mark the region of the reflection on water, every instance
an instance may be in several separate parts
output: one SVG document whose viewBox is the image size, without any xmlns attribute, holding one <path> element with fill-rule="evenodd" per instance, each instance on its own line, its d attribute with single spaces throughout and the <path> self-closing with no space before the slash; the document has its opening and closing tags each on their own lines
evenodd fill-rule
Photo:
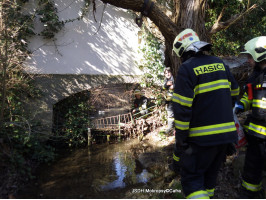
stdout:
<svg viewBox="0 0 266 200">
<path fill-rule="evenodd" d="M 117 152 L 114 157 L 114 161 L 113 163 L 115 167 L 116 174 L 118 178 L 114 181 L 109 183 L 106 185 L 102 185 L 101 188 L 103 190 L 109 190 L 117 188 L 122 188 L 127 186 L 128 185 L 138 183 L 147 183 L 149 174 L 145 168 L 144 168 L 140 174 L 136 174 L 134 171 L 136 168 L 135 162 L 133 159 L 127 158 L 129 160 L 127 160 L 123 157 L 124 155 L 125 154 L 121 152 Z"/>
<path fill-rule="evenodd" d="M 142 169 L 137 165 L 130 148 L 133 145 L 137 145 L 138 140 L 131 140 L 120 144 L 104 145 L 96 145 L 91 149 L 79 149 L 59 160 L 51 166 L 47 167 L 44 167 L 38 171 L 37 178 L 34 183 L 28 186 L 18 194 L 17 198 L 123 198 L 121 192 L 113 192 L 121 189 L 126 190 L 133 187 L 135 184 L 146 183 L 148 182 L 151 176 L 146 169 Z"/>
</svg>

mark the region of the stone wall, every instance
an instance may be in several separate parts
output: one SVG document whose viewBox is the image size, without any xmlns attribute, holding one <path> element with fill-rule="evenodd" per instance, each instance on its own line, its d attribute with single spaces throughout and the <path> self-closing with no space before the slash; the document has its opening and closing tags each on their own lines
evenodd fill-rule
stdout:
<svg viewBox="0 0 266 200">
<path fill-rule="evenodd" d="M 109 94 L 114 96 L 114 99 L 119 96 L 119 92 L 131 89 L 127 86 L 131 84 L 133 85 L 138 81 L 138 77 L 134 76 L 119 76 L 97 75 L 36 75 L 34 78 L 34 86 L 42 92 L 39 98 L 26 99 L 25 106 L 31 116 L 29 120 L 30 123 L 34 123 L 38 122 L 40 124 L 35 131 L 40 132 L 46 134 L 50 134 L 52 130 L 53 122 L 53 106 L 58 102 L 74 94 L 82 91 L 87 90 L 92 93 L 95 91 L 103 90 L 105 94 Z M 128 102 L 128 96 L 120 96 L 121 103 L 122 101 Z M 114 91 L 117 87 L 117 96 Z"/>
</svg>

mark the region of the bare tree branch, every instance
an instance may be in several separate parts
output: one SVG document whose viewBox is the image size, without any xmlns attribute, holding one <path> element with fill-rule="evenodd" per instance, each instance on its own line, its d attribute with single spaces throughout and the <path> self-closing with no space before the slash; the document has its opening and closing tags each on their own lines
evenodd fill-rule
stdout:
<svg viewBox="0 0 266 200">
<path fill-rule="evenodd" d="M 226 29 L 237 22 L 238 21 L 243 17 L 249 13 L 253 10 L 258 7 L 257 4 L 254 4 L 254 5 L 250 7 L 245 11 L 239 14 L 233 16 L 228 20 L 224 22 L 221 22 L 221 19 L 225 11 L 225 8 L 227 7 L 224 7 L 215 23 L 214 24 L 209 32 L 210 35 L 212 35 L 222 30 Z"/>
</svg>

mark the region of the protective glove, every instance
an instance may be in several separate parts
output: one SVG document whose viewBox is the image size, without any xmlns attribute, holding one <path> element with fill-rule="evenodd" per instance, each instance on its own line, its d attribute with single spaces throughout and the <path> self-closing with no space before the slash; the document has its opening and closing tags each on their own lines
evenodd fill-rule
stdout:
<svg viewBox="0 0 266 200">
<path fill-rule="evenodd" d="M 178 174 L 179 172 L 180 174 L 181 167 L 180 163 L 180 159 L 182 154 L 189 149 L 189 146 L 186 140 L 188 135 L 188 132 L 186 131 L 182 131 L 180 134 L 180 130 L 175 129 L 175 136 L 176 140 L 175 144 L 175 148 L 173 156 L 173 160 L 172 164 L 169 165 L 170 170 L 171 170 Z"/>
<path fill-rule="evenodd" d="M 234 111 L 237 115 L 238 114 L 242 112 L 244 112 L 244 107 L 242 103 L 238 102 L 235 103 Z"/>
<path fill-rule="evenodd" d="M 179 174 L 181 170 L 180 159 L 181 154 L 180 154 L 179 150 L 175 148 L 175 151 L 174 151 L 172 163 L 169 165 L 169 169 L 172 171 L 173 171 L 177 174 Z"/>
</svg>

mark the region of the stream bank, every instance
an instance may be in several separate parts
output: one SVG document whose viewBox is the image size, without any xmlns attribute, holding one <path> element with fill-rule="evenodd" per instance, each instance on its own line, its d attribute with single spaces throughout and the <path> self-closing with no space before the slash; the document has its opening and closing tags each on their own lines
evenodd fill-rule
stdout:
<svg viewBox="0 0 266 200">
<path fill-rule="evenodd" d="M 37 171 L 36 179 L 26 186 L 15 195 L 16 198 L 81 198 L 90 199 L 92 198 L 115 199 L 126 198 L 124 199 L 175 198 L 184 198 L 181 188 L 180 179 L 180 175 L 176 174 L 169 170 L 168 166 L 171 162 L 174 145 L 174 136 L 168 136 L 160 135 L 158 129 L 145 135 L 141 141 L 136 138 L 124 141 L 120 143 L 96 145 L 91 148 L 79 149 L 65 155 L 51 166 L 44 166 Z M 226 161 L 220 169 L 217 182 L 214 199 L 237 199 L 241 182 L 241 171 L 243 166 L 245 147 L 236 154 L 227 157 Z"/>
<path fill-rule="evenodd" d="M 160 135 L 158 129 L 146 135 L 141 141 L 137 139 L 131 139 L 120 143 L 105 145 L 95 145 L 90 149 L 79 149 L 64 155 L 57 162 L 50 166 L 44 166 L 37 170 L 36 179 L 27 185 L 14 196 L 17 198 L 77 198 L 94 199 L 92 198 L 115 199 L 123 198 L 127 199 L 172 198 L 184 198 L 181 188 L 180 179 L 180 175 L 175 174 L 167 167 L 171 163 L 174 146 L 174 136 L 168 136 Z M 240 182 L 239 172 L 242 166 L 241 161 L 236 164 L 235 161 L 237 157 L 235 155 L 229 156 L 220 171 L 218 176 L 217 185 L 214 198 L 225 199 L 233 199 L 237 198 Z"/>
<path fill-rule="evenodd" d="M 172 189 L 161 185 L 170 181 L 169 177 L 173 177 L 173 173 L 168 168 L 168 164 L 172 158 L 174 140 L 174 136 L 166 137 L 163 138 L 157 134 L 157 130 L 146 135 L 141 141 L 136 138 L 124 141 L 120 143 L 105 145 L 107 144 L 94 145 L 90 148 L 78 149 L 68 154 L 63 155 L 62 158 L 57 161 L 50 166 L 42 166 L 36 172 L 36 179 L 31 182 L 18 192 L 15 196 L 17 198 L 105 198 L 145 198 L 156 197 L 160 198 L 164 196 L 161 190 Z M 143 193 L 140 189 L 149 189 Z M 173 191 L 167 191 L 169 194 Z M 182 190 L 178 190 L 180 194 Z"/>
</svg>

